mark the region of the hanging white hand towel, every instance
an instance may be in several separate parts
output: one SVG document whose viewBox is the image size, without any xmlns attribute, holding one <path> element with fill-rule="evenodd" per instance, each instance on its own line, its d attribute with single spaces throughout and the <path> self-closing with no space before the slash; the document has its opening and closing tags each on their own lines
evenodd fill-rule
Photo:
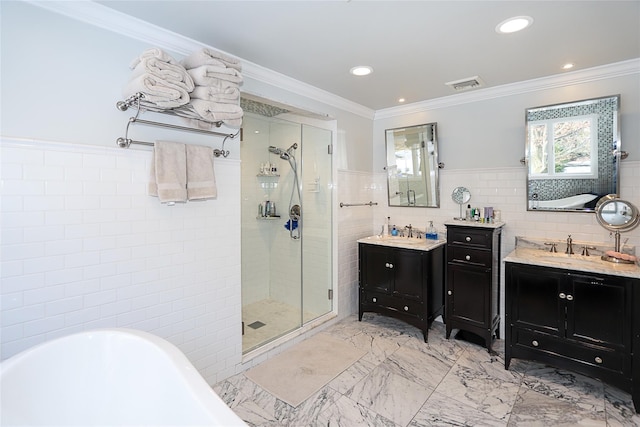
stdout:
<svg viewBox="0 0 640 427">
<path fill-rule="evenodd" d="M 187 196 L 188 200 L 203 200 L 217 198 L 217 191 L 214 171 L 213 152 L 210 147 L 194 145 L 186 145 L 187 169 Z"/>
<path fill-rule="evenodd" d="M 151 164 L 149 188 L 149 195 L 153 196 L 157 196 L 162 203 L 173 202 L 187 202 L 187 192 L 186 149 L 184 144 L 165 141 L 155 141 Z"/>
</svg>

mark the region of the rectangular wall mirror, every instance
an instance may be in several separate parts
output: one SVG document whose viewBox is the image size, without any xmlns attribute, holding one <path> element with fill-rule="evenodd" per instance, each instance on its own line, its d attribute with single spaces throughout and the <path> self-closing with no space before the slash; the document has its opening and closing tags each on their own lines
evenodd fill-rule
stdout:
<svg viewBox="0 0 640 427">
<path fill-rule="evenodd" d="M 526 109 L 526 136 L 525 163 L 528 169 L 527 178 L 527 210 L 560 211 L 594 211 L 597 200 L 608 194 L 619 194 L 619 164 L 621 150 L 619 132 L 619 112 L 620 96 L 616 95 L 561 104 Z"/>
<path fill-rule="evenodd" d="M 388 194 L 389 206 L 416 207 L 439 207 L 439 192 L 438 177 L 439 167 L 437 147 L 437 127 L 435 122 L 421 125 L 386 130 L 386 145 Z"/>
</svg>

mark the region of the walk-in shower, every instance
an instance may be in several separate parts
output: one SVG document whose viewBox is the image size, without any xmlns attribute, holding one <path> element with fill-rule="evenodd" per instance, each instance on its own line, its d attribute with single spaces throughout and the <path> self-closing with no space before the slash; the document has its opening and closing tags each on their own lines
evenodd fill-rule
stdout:
<svg viewBox="0 0 640 427">
<path fill-rule="evenodd" d="M 262 103 L 244 101 L 243 137 L 241 142 L 242 246 L 242 287 L 243 353 L 249 352 L 303 327 L 307 323 L 330 312 L 332 308 L 332 217 L 331 213 L 332 167 L 329 147 L 332 143 L 332 130 L 289 111 Z"/>
</svg>

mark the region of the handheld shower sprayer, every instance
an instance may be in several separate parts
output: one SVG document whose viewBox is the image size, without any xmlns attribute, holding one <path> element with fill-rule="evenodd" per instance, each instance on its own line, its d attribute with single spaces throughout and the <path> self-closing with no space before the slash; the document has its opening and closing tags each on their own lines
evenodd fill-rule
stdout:
<svg viewBox="0 0 640 427">
<path fill-rule="evenodd" d="M 297 143 L 293 143 L 288 149 L 284 150 L 280 148 L 274 146 L 270 146 L 268 147 L 268 151 L 279 156 L 281 159 L 285 160 L 289 160 L 293 155 L 293 150 L 297 149 L 298 145 Z"/>
</svg>

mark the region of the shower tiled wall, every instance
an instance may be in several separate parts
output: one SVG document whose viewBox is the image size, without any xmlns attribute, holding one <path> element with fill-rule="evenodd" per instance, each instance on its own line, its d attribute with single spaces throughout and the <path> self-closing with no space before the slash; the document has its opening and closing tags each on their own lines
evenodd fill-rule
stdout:
<svg viewBox="0 0 640 427">
<path fill-rule="evenodd" d="M 239 208 L 240 163 L 235 160 L 215 159 L 218 197 L 214 200 L 164 206 L 146 192 L 151 151 L 146 148 L 128 150 L 75 144 L 61 144 L 42 141 L 20 141 L 4 139 L 1 143 L 2 212 L 2 287 L 0 296 L 2 305 L 2 359 L 46 340 L 82 330 L 107 327 L 136 328 L 156 334 L 179 346 L 210 384 L 234 374 L 241 355 Z"/>
</svg>

